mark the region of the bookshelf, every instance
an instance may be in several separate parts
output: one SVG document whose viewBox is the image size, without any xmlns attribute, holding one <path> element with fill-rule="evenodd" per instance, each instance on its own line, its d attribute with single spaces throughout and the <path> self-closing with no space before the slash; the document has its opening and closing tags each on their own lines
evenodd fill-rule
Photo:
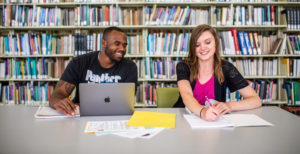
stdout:
<svg viewBox="0 0 300 154">
<path fill-rule="evenodd" d="M 262 67 L 261 74 L 257 73 L 259 69 L 255 72 L 242 73 L 246 78 L 254 83 L 263 81 L 275 85 L 273 96 L 263 104 L 290 105 L 299 105 L 300 103 L 288 103 L 287 93 L 280 87 L 287 82 L 299 82 L 300 78 L 299 72 L 300 48 L 298 53 L 297 40 L 291 43 L 296 47 L 289 48 L 287 42 L 281 44 L 276 54 L 270 53 L 276 39 L 284 37 L 299 38 L 300 27 L 289 28 L 290 12 L 285 10 L 299 10 L 300 2 L 290 2 L 286 0 L 183 0 L 75 0 L 71 1 L 53 0 L 12 0 L 8 1 L 0 0 L 0 79 L 2 94 L 10 91 L 8 100 L 2 95 L 2 104 L 23 104 L 32 105 L 47 104 L 47 99 L 55 84 L 59 79 L 59 74 L 64 70 L 54 61 L 61 61 L 60 65 L 66 65 L 71 58 L 77 55 L 102 49 L 100 42 L 104 28 L 111 26 L 117 26 L 125 30 L 128 35 L 128 47 L 126 57 L 133 60 L 138 66 L 139 83 L 135 107 L 155 107 L 155 87 L 176 86 L 176 74 L 175 70 L 177 62 L 185 58 L 188 53 L 188 43 L 191 30 L 199 24 L 209 24 L 225 36 L 221 41 L 226 40 L 233 29 L 246 35 L 257 33 L 262 53 L 258 54 L 236 54 L 235 49 L 232 45 L 225 51 L 225 42 L 222 46 L 221 56 L 235 64 L 240 64 L 240 68 L 254 70 L 266 62 L 266 68 Z M 5 45 L 5 39 L 18 45 L 14 47 Z M 33 43 L 28 46 L 20 42 L 33 39 Z M 32 66 L 33 62 L 36 66 L 30 73 L 25 67 Z M 253 21 L 246 21 L 250 14 L 245 10 L 250 10 Z M 237 94 L 230 94 L 229 99 L 235 99 Z M 267 41 L 262 43 L 261 39 L 269 40 L 268 45 L 264 46 Z M 74 44 L 87 44 L 81 48 Z M 300 18 L 299 21 L 293 19 L 292 23 L 299 24 Z M 20 70 L 14 69 L 16 65 L 20 65 Z M 33 44 L 41 44 L 37 47 L 31 47 Z M 32 18 L 28 18 L 28 14 L 32 14 Z M 223 15 L 223 9 L 228 15 Z M 265 18 L 261 19 L 264 11 Z M 258 47 L 249 45 L 253 49 Z M 286 71 L 289 66 L 291 71 Z M 22 11 L 27 13 L 20 15 Z M 45 17 L 49 12 L 49 18 Z M 261 17 L 256 19 L 257 15 Z M 172 13 L 171 17 L 167 16 Z M 9 87 L 6 91 L 5 87 Z"/>
</svg>

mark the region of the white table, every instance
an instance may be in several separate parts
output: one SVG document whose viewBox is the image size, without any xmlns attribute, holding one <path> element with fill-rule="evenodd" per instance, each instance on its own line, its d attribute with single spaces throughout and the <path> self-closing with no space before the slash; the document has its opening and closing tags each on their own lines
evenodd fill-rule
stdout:
<svg viewBox="0 0 300 154">
<path fill-rule="evenodd" d="M 237 112 L 235 113 L 248 113 L 255 114 L 272 123 L 274 127 L 244 127 L 220 129 L 202 129 L 192 130 L 182 115 L 187 113 L 184 109 L 166 108 L 141 108 L 137 110 L 157 111 L 162 112 L 176 113 L 176 129 L 166 129 L 157 135 L 150 139 L 130 139 L 112 135 L 96 136 L 92 134 L 83 134 L 85 122 L 95 120 L 122 120 L 129 119 L 131 116 L 116 116 L 82 117 L 74 119 L 35 119 L 33 116 L 38 107 L 14 106 L 5 105 L 0 107 L 0 153 L 19 154 L 33 154 L 37 153 L 41 154 L 52 153 L 69 153 L 74 154 L 81 153 L 85 154 L 90 153 L 153 153 L 189 153 L 218 154 L 235 153 L 239 154 L 243 153 L 256 154 L 256 153 L 267 154 L 300 154 L 300 118 L 277 107 L 264 107 L 257 109 L 247 111 Z"/>
</svg>

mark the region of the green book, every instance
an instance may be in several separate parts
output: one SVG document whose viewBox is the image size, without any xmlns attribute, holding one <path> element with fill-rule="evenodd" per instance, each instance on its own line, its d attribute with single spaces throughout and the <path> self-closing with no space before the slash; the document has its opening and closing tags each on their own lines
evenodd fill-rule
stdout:
<svg viewBox="0 0 300 154">
<path fill-rule="evenodd" d="M 294 103 L 296 104 L 300 104 L 299 89 L 299 81 L 293 81 L 294 93 Z"/>
</svg>

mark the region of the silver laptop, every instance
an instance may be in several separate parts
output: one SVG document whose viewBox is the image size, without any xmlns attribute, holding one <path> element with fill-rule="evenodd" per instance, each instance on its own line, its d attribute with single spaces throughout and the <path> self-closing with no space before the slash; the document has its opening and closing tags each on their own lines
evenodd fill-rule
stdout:
<svg viewBox="0 0 300 154">
<path fill-rule="evenodd" d="M 80 113 L 81 116 L 100 116 L 121 115 L 131 115 L 134 110 L 134 103 L 135 87 L 134 83 L 80 83 L 79 86 Z"/>
</svg>

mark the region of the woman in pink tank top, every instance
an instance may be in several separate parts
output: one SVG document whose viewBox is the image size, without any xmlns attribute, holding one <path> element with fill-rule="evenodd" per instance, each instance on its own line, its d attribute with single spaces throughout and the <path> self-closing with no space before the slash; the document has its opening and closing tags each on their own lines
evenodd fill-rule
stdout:
<svg viewBox="0 0 300 154">
<path fill-rule="evenodd" d="M 219 39 L 215 29 L 208 25 L 200 25 L 193 30 L 192 32 L 189 46 L 190 50 L 188 57 L 183 63 L 177 65 L 177 75 L 178 85 L 181 97 L 184 104 L 188 109 L 201 118 L 208 121 L 214 121 L 218 119 L 220 115 L 233 111 L 250 109 L 260 107 L 261 105 L 261 101 L 259 97 L 233 65 L 221 60 L 220 53 L 219 54 L 220 44 Z M 219 94 L 215 92 L 221 89 L 216 89 L 216 84 L 229 86 L 231 91 L 238 91 L 244 99 L 240 101 L 230 102 L 219 102 L 207 107 L 204 106 L 204 102 L 208 99 L 215 99 L 216 94 L 219 98 Z M 222 89 L 221 93 L 223 94 L 224 90 Z M 192 88 L 191 83 L 194 83 Z"/>
</svg>

